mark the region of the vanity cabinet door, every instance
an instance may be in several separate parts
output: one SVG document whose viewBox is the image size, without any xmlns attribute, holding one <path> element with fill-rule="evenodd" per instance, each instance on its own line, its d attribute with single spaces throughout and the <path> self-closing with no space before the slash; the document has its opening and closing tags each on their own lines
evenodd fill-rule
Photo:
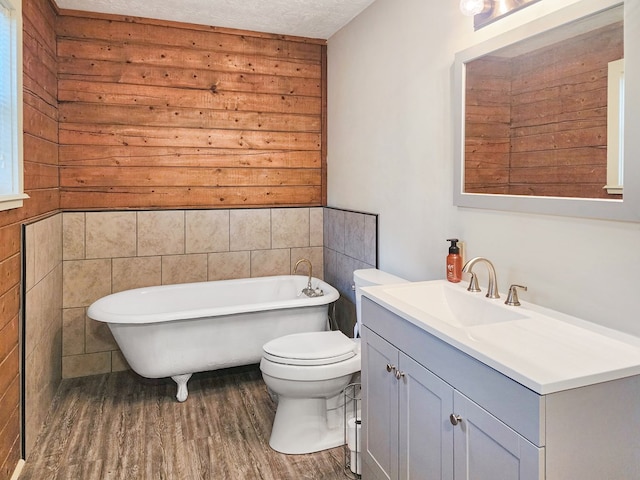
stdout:
<svg viewBox="0 0 640 480">
<path fill-rule="evenodd" d="M 363 398 L 362 412 L 363 424 L 363 480 L 453 480 L 453 427 L 448 418 L 453 409 L 453 388 L 379 336 L 364 327 L 363 332 L 363 353 L 362 376 Z"/>
<path fill-rule="evenodd" d="M 398 480 L 398 381 L 394 375 L 397 370 L 399 350 L 367 328 L 363 328 L 362 351 L 362 422 L 363 440 L 362 444 L 363 452 L 363 479 L 372 480 Z"/>
<path fill-rule="evenodd" d="M 414 360 L 400 352 L 399 407 L 399 478 L 413 480 L 453 480 L 453 436 L 454 428 L 449 419 L 449 415 L 453 412 L 453 388 Z"/>
<path fill-rule="evenodd" d="M 545 475 L 544 470 L 544 449 L 535 446 L 461 393 L 454 391 L 454 412 L 460 419 L 454 430 L 454 466 L 455 480 L 465 480 L 469 479 L 480 480 L 543 480 Z"/>
</svg>

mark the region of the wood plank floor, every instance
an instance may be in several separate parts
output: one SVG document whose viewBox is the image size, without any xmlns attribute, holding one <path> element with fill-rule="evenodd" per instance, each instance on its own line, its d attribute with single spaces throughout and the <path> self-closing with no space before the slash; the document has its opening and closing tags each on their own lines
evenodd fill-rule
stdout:
<svg viewBox="0 0 640 480">
<path fill-rule="evenodd" d="M 63 381 L 51 407 L 51 411 L 33 450 L 29 455 L 19 480 L 135 480 L 258 479 L 271 480 L 306 479 L 329 480 L 345 479 L 343 448 L 338 448 L 308 455 L 284 455 L 271 450 L 268 444 L 275 408 L 256 365 L 194 375 L 189 382 L 189 397 L 185 403 L 175 401 L 176 386 L 170 379 L 152 380 L 144 379 L 131 372 L 121 372 Z"/>
</svg>

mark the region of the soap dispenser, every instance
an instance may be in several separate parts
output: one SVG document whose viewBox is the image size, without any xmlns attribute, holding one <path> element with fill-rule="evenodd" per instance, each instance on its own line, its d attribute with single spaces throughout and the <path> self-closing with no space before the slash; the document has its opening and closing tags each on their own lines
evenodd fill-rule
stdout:
<svg viewBox="0 0 640 480">
<path fill-rule="evenodd" d="M 456 283 L 460 282 L 462 277 L 462 258 L 460 254 L 460 249 L 457 244 L 459 240 L 454 238 L 446 240 L 452 243 L 449 248 L 449 253 L 446 259 L 446 276 L 447 280 L 451 282 Z"/>
</svg>

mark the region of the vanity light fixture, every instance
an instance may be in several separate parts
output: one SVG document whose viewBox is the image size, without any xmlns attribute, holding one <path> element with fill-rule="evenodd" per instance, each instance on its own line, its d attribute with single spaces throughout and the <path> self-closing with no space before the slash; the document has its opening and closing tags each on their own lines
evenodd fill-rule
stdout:
<svg viewBox="0 0 640 480">
<path fill-rule="evenodd" d="M 474 16 L 479 14 L 483 12 L 485 8 L 485 0 L 460 0 L 460 9 L 462 13 L 466 16 Z"/>
<path fill-rule="evenodd" d="M 460 0 L 460 10 L 465 15 L 474 17 L 474 29 L 476 30 L 500 18 L 524 7 L 540 0 Z"/>
</svg>

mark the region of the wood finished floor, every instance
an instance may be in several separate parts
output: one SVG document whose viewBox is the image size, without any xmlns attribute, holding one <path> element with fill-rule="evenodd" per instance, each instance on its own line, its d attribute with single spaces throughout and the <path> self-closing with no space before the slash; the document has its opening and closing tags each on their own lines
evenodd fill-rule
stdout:
<svg viewBox="0 0 640 480">
<path fill-rule="evenodd" d="M 338 448 L 308 455 L 282 455 L 270 449 L 268 442 L 276 406 L 269 396 L 257 365 L 194 375 L 189 382 L 189 397 L 185 403 L 175 401 L 176 386 L 170 379 L 146 380 L 128 371 L 62 381 L 47 420 L 20 476 L 20 480 L 194 480 L 199 479 L 242 480 L 246 479 L 283 480 L 294 479 L 345 480 L 343 448 Z"/>
</svg>

